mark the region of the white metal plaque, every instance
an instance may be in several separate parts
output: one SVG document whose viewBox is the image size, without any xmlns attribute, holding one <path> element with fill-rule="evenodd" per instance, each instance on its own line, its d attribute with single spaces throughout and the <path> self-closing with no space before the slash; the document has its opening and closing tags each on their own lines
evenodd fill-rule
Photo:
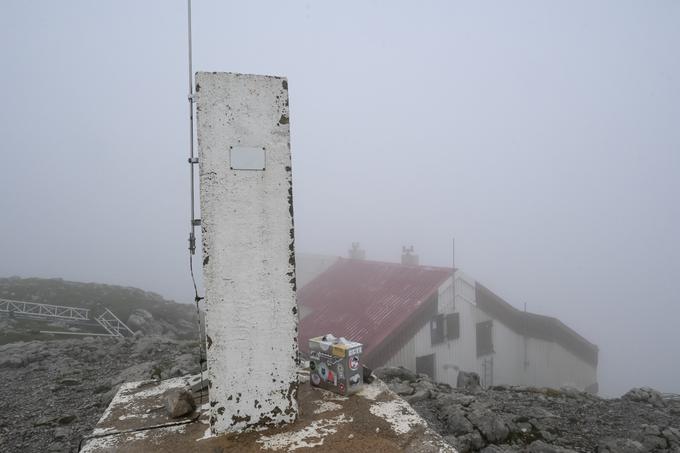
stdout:
<svg viewBox="0 0 680 453">
<path fill-rule="evenodd" d="M 265 147 L 233 146 L 230 149 L 230 168 L 233 170 L 265 170 L 266 162 Z"/>
</svg>

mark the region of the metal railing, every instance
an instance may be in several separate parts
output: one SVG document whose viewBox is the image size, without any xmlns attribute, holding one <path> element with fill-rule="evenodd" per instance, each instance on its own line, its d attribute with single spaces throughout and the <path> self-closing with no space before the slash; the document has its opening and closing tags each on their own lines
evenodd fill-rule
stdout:
<svg viewBox="0 0 680 453">
<path fill-rule="evenodd" d="M 6 299 L 0 299 L 0 312 L 4 312 L 22 315 L 44 317 L 58 318 L 60 319 L 84 321 L 89 320 L 89 309 L 70 307 L 39 303 L 18 301 Z"/>
<path fill-rule="evenodd" d="M 64 306 L 32 302 L 19 301 L 6 299 L 0 299 L 0 312 L 9 313 L 7 314 L 14 315 L 43 318 L 53 318 L 71 321 L 92 321 L 89 315 L 90 309 Z M 121 337 L 126 337 L 133 336 L 134 332 L 122 321 L 108 309 L 107 309 L 98 317 L 93 319 L 108 333 L 108 336 Z M 63 332 L 65 335 L 69 332 Z"/>
<path fill-rule="evenodd" d="M 103 328 L 113 336 L 119 337 L 132 336 L 134 335 L 134 332 L 108 309 L 105 309 L 104 313 L 95 319 Z"/>
</svg>

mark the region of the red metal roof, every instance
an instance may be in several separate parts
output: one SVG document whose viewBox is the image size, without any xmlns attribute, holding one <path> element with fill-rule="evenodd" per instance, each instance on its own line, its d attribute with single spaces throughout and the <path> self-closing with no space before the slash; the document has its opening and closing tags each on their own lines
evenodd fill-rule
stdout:
<svg viewBox="0 0 680 453">
<path fill-rule="evenodd" d="M 300 321 L 299 343 L 302 350 L 308 351 L 308 339 L 329 333 L 362 343 L 364 356 L 369 354 L 389 336 L 406 324 L 409 320 L 452 273 L 451 269 L 438 267 L 416 266 L 361 260 L 341 259 L 301 289 L 298 294 L 298 302 L 303 308 L 302 313 L 312 311 Z"/>
</svg>

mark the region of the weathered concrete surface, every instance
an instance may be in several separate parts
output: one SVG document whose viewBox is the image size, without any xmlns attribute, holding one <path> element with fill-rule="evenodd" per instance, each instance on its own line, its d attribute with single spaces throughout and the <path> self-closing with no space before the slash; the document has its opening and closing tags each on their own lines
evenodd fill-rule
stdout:
<svg viewBox="0 0 680 453">
<path fill-rule="evenodd" d="M 448 452 L 455 453 L 455 449 L 443 441 L 406 402 L 390 391 L 383 382 L 377 379 L 357 394 L 345 397 L 311 386 L 305 380 L 309 374 L 303 373 L 299 399 L 299 418 L 293 423 L 278 427 L 254 429 L 248 432 L 210 435 L 208 404 L 202 404 L 194 422 L 188 417 L 182 425 L 142 429 L 167 423 L 176 423 L 176 419 L 170 419 L 162 408 L 162 395 L 170 389 L 189 385 L 189 378 L 178 378 L 157 384 L 131 383 L 122 388 L 103 417 L 93 434 L 103 436 L 86 441 L 82 453 L 122 452 L 139 453 L 152 451 L 175 452 L 208 452 L 317 451 L 322 448 L 324 452 L 402 452 L 421 453 Z M 129 432 L 114 434 L 125 430 Z"/>
<path fill-rule="evenodd" d="M 229 73 L 196 73 L 197 109 L 197 132 L 200 164 L 200 192 L 203 244 L 203 265 L 205 285 L 208 374 L 210 386 L 210 422 L 214 433 L 238 431 L 251 426 L 276 425 L 296 420 L 297 322 L 291 164 L 287 81 L 283 78 Z M 261 153 L 264 148 L 265 163 L 257 169 L 240 170 L 231 155 L 246 148 Z"/>
</svg>

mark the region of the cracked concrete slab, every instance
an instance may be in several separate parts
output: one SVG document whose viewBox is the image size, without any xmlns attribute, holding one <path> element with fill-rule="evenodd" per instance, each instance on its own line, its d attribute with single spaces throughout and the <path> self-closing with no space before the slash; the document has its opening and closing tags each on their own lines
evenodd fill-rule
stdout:
<svg viewBox="0 0 680 453">
<path fill-rule="evenodd" d="M 199 405 L 196 412 L 180 419 L 170 419 L 163 409 L 163 394 L 172 389 L 190 388 L 195 376 L 189 376 L 158 382 L 149 381 L 130 383 L 123 385 L 81 451 L 87 453 L 129 452 L 134 453 L 153 451 L 176 452 L 194 451 L 201 452 L 258 452 L 311 451 L 322 447 L 327 452 L 366 451 L 378 452 L 455 453 L 455 449 L 444 441 L 404 400 L 389 390 L 382 381 L 376 380 L 354 396 L 345 397 L 308 385 L 306 372 L 302 371 L 298 402 L 300 409 L 299 418 L 294 422 L 280 427 L 258 428 L 246 432 L 212 435 L 209 428 L 209 405 L 206 397 L 200 402 L 200 395 L 195 395 Z"/>
</svg>

